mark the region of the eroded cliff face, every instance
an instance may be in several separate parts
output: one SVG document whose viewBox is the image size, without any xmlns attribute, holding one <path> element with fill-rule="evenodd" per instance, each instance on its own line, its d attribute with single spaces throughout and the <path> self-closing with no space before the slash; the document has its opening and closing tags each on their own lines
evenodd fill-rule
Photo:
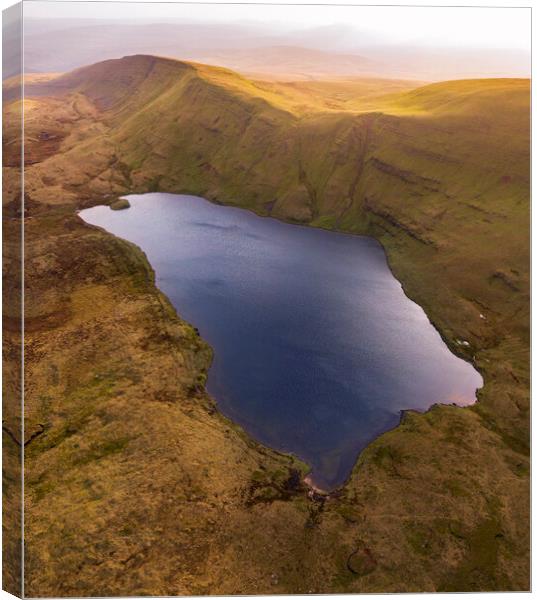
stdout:
<svg viewBox="0 0 537 600">
<path fill-rule="evenodd" d="M 26 593 L 33 596 L 90 595 L 527 589 L 529 585 L 528 388 L 528 82 L 470 82 L 403 96 L 397 108 L 367 114 L 286 110 L 221 70 L 201 72 L 191 66 L 149 57 L 135 57 L 101 64 L 29 90 L 26 106 L 26 442 Z M 139 249 L 81 221 L 75 212 L 82 207 L 114 201 L 119 194 L 154 190 L 196 193 L 282 218 L 379 237 L 387 250 L 391 265 L 411 297 L 420 303 L 451 346 L 476 363 L 486 379 L 477 406 L 466 409 L 440 405 L 423 415 L 408 412 L 398 428 L 381 436 L 362 454 L 348 484 L 326 499 L 311 493 L 302 482 L 305 465 L 260 446 L 218 413 L 203 387 L 211 351 L 155 287 L 152 270 Z M 15 169 L 7 165 L 4 211 L 16 226 L 23 215 L 10 212 L 16 197 Z M 483 116 L 483 106 L 502 100 L 493 122 Z"/>
</svg>

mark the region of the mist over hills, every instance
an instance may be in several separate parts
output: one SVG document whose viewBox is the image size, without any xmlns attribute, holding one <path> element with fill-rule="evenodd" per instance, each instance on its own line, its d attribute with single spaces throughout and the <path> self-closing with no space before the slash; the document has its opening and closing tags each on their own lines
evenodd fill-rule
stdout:
<svg viewBox="0 0 537 600">
<path fill-rule="evenodd" d="M 25 63 L 27 72 L 63 72 L 102 60 L 133 54 L 151 54 L 227 67 L 248 75 L 272 75 L 280 79 L 321 79 L 329 77 L 393 77 L 433 81 L 480 77 L 528 77 L 530 70 L 530 56 L 525 51 L 515 49 L 417 46 L 410 44 L 389 44 L 370 33 L 364 33 L 348 25 L 329 25 L 298 30 L 254 23 L 191 23 L 180 21 L 166 23 L 99 19 L 29 19 L 25 28 Z M 13 75 L 8 66 L 3 78 Z"/>
<path fill-rule="evenodd" d="M 12 53 L 4 53 L 3 110 L 4 278 L 13 284 L 4 299 L 5 415 L 4 481 L 7 590 L 20 590 L 20 536 L 24 532 L 24 589 L 30 597 L 72 597 L 425 592 L 523 590 L 530 589 L 530 295 L 531 105 L 529 9 L 511 9 L 326 6 L 117 2 L 34 2 L 25 3 L 24 101 L 20 101 L 20 22 L 4 18 L 3 31 Z M 373 441 L 361 454 L 348 481 L 332 495 L 317 494 L 305 478 L 308 467 L 293 457 L 260 445 L 220 411 L 204 387 L 213 355 L 200 330 L 186 323 L 156 286 L 160 284 L 144 253 L 133 244 L 83 222 L 78 213 L 86 207 L 112 205 L 124 195 L 156 192 L 191 194 L 287 222 L 378 239 L 391 268 L 409 298 L 421 306 L 451 352 L 473 364 L 484 377 L 476 404 L 466 408 L 439 403 L 426 412 L 403 411 L 399 425 Z M 25 393 L 23 438 L 20 427 L 20 300 L 15 292 L 21 275 L 20 232 L 24 230 Z M 334 373 L 329 402 L 339 402 L 338 389 L 352 384 Z M 309 336 L 317 336 L 306 297 L 296 320 L 308 319 Z M 379 319 L 394 319 L 379 287 Z M 24 448 L 24 488 L 21 492 L 20 447 Z M 282 260 L 300 261 L 301 253 L 282 253 Z M 24 499 L 24 531 L 20 526 L 21 495 Z M 331 276 L 316 282 L 333 289 Z"/>
</svg>

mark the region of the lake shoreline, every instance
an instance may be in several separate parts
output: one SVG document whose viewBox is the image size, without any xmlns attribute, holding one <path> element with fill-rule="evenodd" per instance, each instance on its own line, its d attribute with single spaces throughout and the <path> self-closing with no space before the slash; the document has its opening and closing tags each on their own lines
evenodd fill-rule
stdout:
<svg viewBox="0 0 537 600">
<path fill-rule="evenodd" d="M 199 196 L 218 206 L 236 208 L 250 212 L 261 218 L 271 219 L 294 226 L 312 229 L 318 229 L 330 232 L 360 237 L 365 237 L 373 239 L 381 245 L 385 254 L 388 267 L 396 280 L 401 284 L 403 291 L 409 300 L 415 303 L 423 309 L 430 323 L 436 330 L 452 353 L 469 363 L 477 370 L 484 379 L 485 375 L 481 368 L 475 359 L 475 355 L 469 356 L 454 339 L 449 338 L 444 332 L 442 327 L 437 324 L 431 317 L 425 306 L 413 297 L 404 281 L 399 275 L 393 267 L 390 257 L 389 249 L 379 238 L 372 233 L 362 233 L 354 232 L 338 228 L 334 229 L 321 225 L 315 225 L 308 222 L 302 222 L 297 220 L 280 218 L 257 210 L 255 208 L 218 200 L 209 196 Z M 197 194 L 189 192 L 161 192 L 163 193 L 192 195 L 196 196 Z M 141 194 L 148 192 L 138 192 Z M 476 403 L 480 399 L 476 398 Z"/>
<path fill-rule="evenodd" d="M 386 264 L 392 275 L 398 282 L 406 298 L 411 302 L 423 310 L 428 322 L 440 336 L 444 344 L 445 338 L 431 320 L 429 316 L 420 305 L 410 298 L 401 281 L 397 279 L 390 263 L 386 248 L 378 239 L 371 235 L 341 231 L 336 231 L 303 223 L 290 222 L 267 215 L 261 215 L 256 212 L 237 205 L 229 205 L 203 197 L 196 196 L 197 199 L 222 207 L 238 209 L 239 213 L 244 212 L 259 216 L 263 216 L 279 224 L 292 225 L 311 230 L 323 230 L 330 233 L 347 237 L 351 236 L 374 240 L 382 250 Z M 412 411 L 424 413 L 430 410 L 437 404 L 449 405 L 450 403 L 441 403 L 433 401 L 422 409 L 410 406 L 402 409 L 397 424 L 388 427 L 375 436 L 358 452 L 353 463 L 353 467 L 343 482 L 329 488 L 316 484 L 312 478 L 311 469 L 306 475 L 304 482 L 314 493 L 328 494 L 343 489 L 353 474 L 354 469 L 358 463 L 361 455 L 373 442 L 387 432 L 397 428 L 400 424 L 405 411 Z M 257 440 L 256 441 L 276 452 L 295 458 L 308 465 L 308 461 L 299 457 L 300 453 L 285 448 L 279 449 L 277 445 Z M 215 398 L 215 404 L 226 418 L 230 419 L 245 431 L 244 426 L 220 407 L 217 394 Z M 451 353 L 467 362 L 472 363 L 459 353 L 455 353 L 450 345 L 446 344 Z M 131 198 L 139 194 L 122 194 L 122 198 Z M 156 282 L 154 283 L 158 290 L 166 295 L 158 286 Z M 201 327 L 202 323 L 196 322 L 195 327 Z M 478 402 L 477 393 L 476 398 L 470 406 Z M 104 228 L 109 235 L 115 235 Z M 245 433 L 255 439 L 253 435 L 247 432 Z M 174 307 L 178 315 L 180 310 Z M 214 348 L 211 354 L 214 358 Z"/>
</svg>

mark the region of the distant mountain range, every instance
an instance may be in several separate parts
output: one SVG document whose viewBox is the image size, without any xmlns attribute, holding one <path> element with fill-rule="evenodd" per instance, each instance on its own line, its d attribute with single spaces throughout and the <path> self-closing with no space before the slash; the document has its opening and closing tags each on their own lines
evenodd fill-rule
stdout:
<svg viewBox="0 0 537 600">
<path fill-rule="evenodd" d="M 150 54 L 228 67 L 248 75 L 272 75 L 276 78 L 290 80 L 372 76 L 404 78 L 432 81 L 479 77 L 528 77 L 530 72 L 530 55 L 522 51 L 498 49 L 454 48 L 430 48 L 380 44 L 369 36 L 343 26 L 318 27 L 305 30 L 274 33 L 270 28 L 243 24 L 149 23 L 97 20 L 35 20 L 28 20 L 25 30 L 25 66 L 27 72 L 63 72 L 102 60 L 134 54 Z M 14 75 L 14 66 L 4 63 L 4 78 Z"/>
</svg>

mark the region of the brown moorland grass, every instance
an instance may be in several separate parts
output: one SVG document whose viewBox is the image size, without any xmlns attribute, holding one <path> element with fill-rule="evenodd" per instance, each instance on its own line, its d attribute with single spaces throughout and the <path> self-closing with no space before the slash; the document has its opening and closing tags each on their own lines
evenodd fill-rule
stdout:
<svg viewBox="0 0 537 600">
<path fill-rule="evenodd" d="M 141 55 L 102 63 L 28 87 L 26 143 L 27 251 L 27 437 L 36 434 L 26 451 L 26 584 L 29 595 L 154 594 L 518 590 L 529 588 L 529 218 L 529 82 L 524 80 L 471 80 L 428 85 L 414 90 L 375 89 L 373 96 L 356 98 L 345 82 L 336 108 L 323 104 L 334 101 L 337 83 L 309 87 L 251 82 L 228 71 Z M 385 247 L 392 268 L 410 297 L 421 304 L 452 350 L 476 364 L 486 381 L 474 407 L 435 406 L 425 414 L 406 413 L 399 427 L 379 437 L 362 453 L 348 483 L 326 499 L 310 493 L 302 482 L 305 466 L 258 445 L 217 412 L 202 387 L 211 352 L 190 325 L 185 324 L 155 287 L 151 269 L 140 250 L 82 222 L 75 214 L 80 207 L 112 202 L 125 193 L 155 191 L 194 193 L 294 222 L 378 237 Z M 5 213 L 17 226 L 15 168 L 6 166 Z M 18 108 L 13 102 L 5 107 L 5 118 Z"/>
</svg>

